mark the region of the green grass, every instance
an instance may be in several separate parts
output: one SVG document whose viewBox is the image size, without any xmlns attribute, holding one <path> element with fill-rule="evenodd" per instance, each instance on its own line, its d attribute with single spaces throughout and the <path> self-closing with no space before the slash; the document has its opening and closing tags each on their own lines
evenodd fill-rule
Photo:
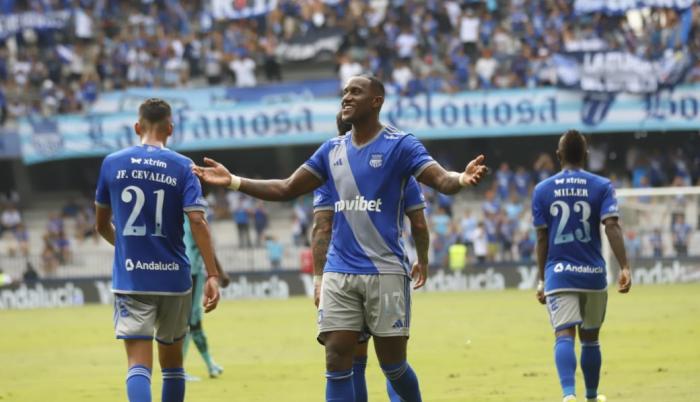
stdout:
<svg viewBox="0 0 700 402">
<path fill-rule="evenodd" d="M 552 355 L 552 337 L 544 307 L 537 305 L 531 291 L 486 292 L 417 294 L 414 299 L 414 315 L 409 360 L 419 374 L 425 402 L 444 401 L 561 401 Z M 188 401 L 266 401 L 305 402 L 323 400 L 324 379 L 323 350 L 315 341 L 315 311 L 309 299 L 295 298 L 290 300 L 240 301 L 222 303 L 217 311 L 207 317 L 205 324 L 213 356 L 226 370 L 221 378 L 188 384 Z M 84 308 L 28 311 L 0 311 L 0 400 L 23 402 L 65 401 L 126 401 L 124 385 L 126 362 L 121 342 L 113 339 L 111 306 L 92 306 Z M 638 287 L 626 296 L 611 293 L 606 324 L 601 337 L 604 358 L 601 391 L 607 394 L 610 401 L 661 401 L 666 402 L 698 400 L 700 381 L 700 284 Z M 385 401 L 384 381 L 374 357 L 370 357 L 367 373 L 371 401 Z M 187 366 L 192 374 L 205 377 L 206 373 L 203 363 L 192 346 Z M 159 400 L 160 374 L 154 374 L 154 400 Z M 583 389 L 580 371 L 577 378 L 578 389 Z"/>
</svg>

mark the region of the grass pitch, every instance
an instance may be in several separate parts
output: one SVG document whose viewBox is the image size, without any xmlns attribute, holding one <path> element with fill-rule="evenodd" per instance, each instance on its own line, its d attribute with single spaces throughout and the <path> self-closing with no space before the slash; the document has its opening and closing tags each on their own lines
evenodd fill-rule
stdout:
<svg viewBox="0 0 700 402">
<path fill-rule="evenodd" d="M 561 400 L 552 354 L 553 342 L 545 309 L 536 303 L 532 292 L 507 291 L 499 292 L 439 293 L 415 295 L 409 358 L 420 379 L 424 402 L 552 401 Z M 205 326 L 213 356 L 226 370 L 220 379 L 210 380 L 193 345 L 185 365 L 191 374 L 203 377 L 202 382 L 188 383 L 187 401 L 304 402 L 323 400 L 324 384 L 323 350 L 315 341 L 315 311 L 309 299 L 295 298 L 290 300 L 230 301 L 222 303 L 216 311 L 206 317 Z M 90 306 L 85 308 L 25 311 L 0 311 L 0 400 L 22 402 L 109 402 L 126 400 L 124 384 L 127 363 L 121 342 L 113 339 L 111 306 Z M 611 292 L 606 323 L 602 331 L 603 367 L 601 390 L 612 401 L 697 401 L 700 384 L 700 284 L 638 287 L 626 296 Z M 370 356 L 367 372 L 370 401 L 386 401 L 384 381 L 375 358 Z M 160 374 L 157 368 L 153 378 L 154 401 L 160 400 Z M 584 389 L 579 369 L 577 373 L 577 390 Z"/>
</svg>

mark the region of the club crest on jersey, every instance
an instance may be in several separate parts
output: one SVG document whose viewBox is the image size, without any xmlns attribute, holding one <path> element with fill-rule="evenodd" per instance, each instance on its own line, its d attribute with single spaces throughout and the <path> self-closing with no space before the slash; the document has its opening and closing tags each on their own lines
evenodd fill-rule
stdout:
<svg viewBox="0 0 700 402">
<path fill-rule="evenodd" d="M 383 164 L 383 155 L 379 153 L 374 153 L 376 154 L 372 154 L 370 158 L 369 165 L 374 168 L 378 168 L 382 166 Z"/>
</svg>

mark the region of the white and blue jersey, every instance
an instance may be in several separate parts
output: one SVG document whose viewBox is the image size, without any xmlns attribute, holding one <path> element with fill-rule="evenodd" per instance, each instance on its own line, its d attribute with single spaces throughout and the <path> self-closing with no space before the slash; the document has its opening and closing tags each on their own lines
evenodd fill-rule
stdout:
<svg viewBox="0 0 700 402">
<path fill-rule="evenodd" d="M 619 216 L 619 210 L 613 187 L 610 180 L 582 170 L 564 170 L 559 173 L 542 181 L 536 186 L 533 194 L 532 209 L 534 224 L 537 228 L 548 227 L 548 253 L 545 268 L 545 295 L 568 291 L 602 291 L 607 288 L 606 269 L 601 250 L 601 222 L 607 218 Z"/>
<path fill-rule="evenodd" d="M 327 140 L 303 166 L 325 183 L 328 199 L 324 202 L 334 209 L 333 231 L 324 272 L 333 272 L 353 274 L 395 274 L 408 275 L 410 269 L 408 259 L 401 240 L 403 217 L 406 211 L 405 206 L 414 207 L 405 201 L 407 187 L 412 176 L 418 177 L 426 168 L 435 163 L 424 147 L 414 136 L 386 126 L 375 138 L 360 146 L 355 145 L 351 134 Z"/>
<path fill-rule="evenodd" d="M 191 290 L 190 264 L 186 256 L 184 240 L 184 211 L 205 211 L 206 206 L 199 181 L 191 170 L 192 160 L 166 148 L 144 145 L 131 147 L 108 155 L 102 165 L 96 191 L 96 205 L 111 208 L 115 230 L 115 251 L 112 290 L 117 293 L 164 294 L 182 294 Z"/>
</svg>

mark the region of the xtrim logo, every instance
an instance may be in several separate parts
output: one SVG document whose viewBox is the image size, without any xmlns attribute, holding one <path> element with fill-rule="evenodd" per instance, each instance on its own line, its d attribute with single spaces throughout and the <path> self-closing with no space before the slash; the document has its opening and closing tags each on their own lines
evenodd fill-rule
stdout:
<svg viewBox="0 0 700 402">
<path fill-rule="evenodd" d="M 124 264 L 127 271 L 133 271 L 134 269 L 152 271 L 179 271 L 180 267 L 178 263 L 175 262 L 165 263 L 157 261 L 146 262 L 138 261 L 134 262 L 134 261 L 130 259 L 126 259 Z"/>
<path fill-rule="evenodd" d="M 362 196 L 357 196 L 353 199 L 349 200 L 340 200 L 335 203 L 335 212 L 348 211 L 371 212 L 381 212 L 382 199 L 372 200 L 367 200 Z"/>
<path fill-rule="evenodd" d="M 563 263 L 557 263 L 553 269 L 553 272 L 558 273 L 565 272 L 563 271 L 570 272 L 588 274 L 601 274 L 605 272 L 605 269 L 602 267 L 580 266 L 576 266 L 569 264 L 564 265 Z"/>
</svg>

